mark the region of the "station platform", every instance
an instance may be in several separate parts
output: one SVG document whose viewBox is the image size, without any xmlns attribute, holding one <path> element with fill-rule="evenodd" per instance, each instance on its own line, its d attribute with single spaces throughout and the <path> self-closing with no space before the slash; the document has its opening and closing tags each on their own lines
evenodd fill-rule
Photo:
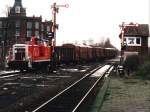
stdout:
<svg viewBox="0 0 150 112">
<path fill-rule="evenodd" d="M 107 88 L 107 84 L 104 85 L 104 91 L 107 89 L 104 99 L 103 97 L 103 103 L 102 101 L 102 97 L 104 95 L 103 91 L 100 90 L 92 107 L 92 110 L 89 112 L 150 112 L 150 80 L 144 80 L 137 78 L 122 78 L 118 76 L 111 76 L 109 80 L 108 79 L 109 83 L 108 88 Z M 101 94 L 102 96 L 100 96 Z"/>
</svg>

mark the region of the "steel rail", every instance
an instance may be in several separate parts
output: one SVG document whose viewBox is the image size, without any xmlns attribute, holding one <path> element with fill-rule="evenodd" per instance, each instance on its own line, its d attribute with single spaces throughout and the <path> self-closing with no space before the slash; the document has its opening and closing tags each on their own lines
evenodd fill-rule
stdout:
<svg viewBox="0 0 150 112">
<path fill-rule="evenodd" d="M 101 75 L 100 76 L 89 90 L 83 97 L 80 101 L 76 106 L 72 112 L 76 112 L 79 107 L 80 107 L 83 102 L 92 91 L 96 86 L 102 78 L 104 76 L 106 75 L 104 74 L 108 74 L 109 71 L 109 75 L 111 71 L 113 66 L 111 66 Z"/>
<path fill-rule="evenodd" d="M 20 75 L 17 73 L 21 73 L 22 72 L 17 71 L 19 72 L 13 72 L 0 74 L 0 79 L 1 79 L 12 77 Z"/>
<path fill-rule="evenodd" d="M 41 105 L 31 112 L 36 112 L 42 108 L 49 103 L 64 93 L 74 86 L 80 82 L 84 79 L 86 78 L 98 70 L 104 66 L 105 65 L 100 65 L 102 66 L 99 66 L 93 70 L 91 71 L 89 72 L 91 73 L 88 73 L 82 77 L 82 78 L 78 80 L 68 87 L 60 92 L 56 95 Z"/>
</svg>

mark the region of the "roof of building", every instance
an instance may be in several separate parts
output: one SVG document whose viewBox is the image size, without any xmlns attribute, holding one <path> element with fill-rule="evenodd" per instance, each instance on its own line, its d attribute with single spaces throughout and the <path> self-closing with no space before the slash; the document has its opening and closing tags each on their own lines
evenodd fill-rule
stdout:
<svg viewBox="0 0 150 112">
<path fill-rule="evenodd" d="M 124 29 L 124 36 L 136 36 L 149 37 L 149 28 L 148 24 L 139 24 L 138 27 L 134 26 L 129 26 Z M 121 32 L 119 36 L 120 38 L 121 36 Z"/>
<path fill-rule="evenodd" d="M 148 37 L 149 35 L 149 29 L 148 24 L 139 24 L 139 26 L 137 27 L 127 27 L 125 30 L 125 35 L 128 36 L 133 35 L 146 36 Z"/>
</svg>

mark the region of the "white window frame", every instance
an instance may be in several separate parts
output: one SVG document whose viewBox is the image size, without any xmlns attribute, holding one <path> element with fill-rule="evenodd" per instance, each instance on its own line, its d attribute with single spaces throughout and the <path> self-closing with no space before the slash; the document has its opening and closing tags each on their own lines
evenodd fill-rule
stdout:
<svg viewBox="0 0 150 112">
<path fill-rule="evenodd" d="M 35 22 L 35 29 L 39 29 L 39 22 Z"/>
<path fill-rule="evenodd" d="M 39 36 L 39 31 L 35 31 L 35 36 Z"/>
<path fill-rule="evenodd" d="M 18 19 L 16 22 L 16 28 L 19 28 L 20 26 L 20 21 Z"/>
<path fill-rule="evenodd" d="M 49 33 L 50 30 L 50 26 L 47 26 L 46 29 Z"/>
<path fill-rule="evenodd" d="M 125 37 L 126 39 L 127 46 L 141 46 L 141 40 L 142 38 L 141 37 Z M 138 43 L 136 42 L 138 38 L 140 39 L 140 44 L 136 44 Z M 131 41 L 132 38 L 134 40 L 132 42 L 134 43 L 130 43 Z"/>
<path fill-rule="evenodd" d="M 16 6 L 15 8 L 15 12 L 18 13 L 20 13 L 21 8 L 19 7 L 21 6 Z"/>
<path fill-rule="evenodd" d="M 31 37 L 32 35 L 32 31 L 31 30 L 27 30 L 27 37 Z"/>
<path fill-rule="evenodd" d="M 20 36 L 20 30 L 16 29 L 16 36 Z"/>
<path fill-rule="evenodd" d="M 27 22 L 27 29 L 32 29 L 32 22 Z"/>
</svg>

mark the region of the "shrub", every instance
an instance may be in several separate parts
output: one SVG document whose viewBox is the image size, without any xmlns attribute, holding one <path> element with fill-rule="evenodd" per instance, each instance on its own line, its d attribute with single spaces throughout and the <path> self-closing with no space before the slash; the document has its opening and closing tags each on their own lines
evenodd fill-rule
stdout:
<svg viewBox="0 0 150 112">
<path fill-rule="evenodd" d="M 150 61 L 149 61 L 145 62 L 145 63 L 141 65 L 136 73 L 138 75 L 143 77 L 144 78 L 149 78 L 150 80 Z"/>
<path fill-rule="evenodd" d="M 126 69 L 133 72 L 133 71 L 137 70 L 140 62 L 139 61 L 139 56 L 137 55 L 129 55 L 131 56 L 127 56 L 126 60 L 124 61 L 124 65 L 125 69 Z"/>
</svg>

